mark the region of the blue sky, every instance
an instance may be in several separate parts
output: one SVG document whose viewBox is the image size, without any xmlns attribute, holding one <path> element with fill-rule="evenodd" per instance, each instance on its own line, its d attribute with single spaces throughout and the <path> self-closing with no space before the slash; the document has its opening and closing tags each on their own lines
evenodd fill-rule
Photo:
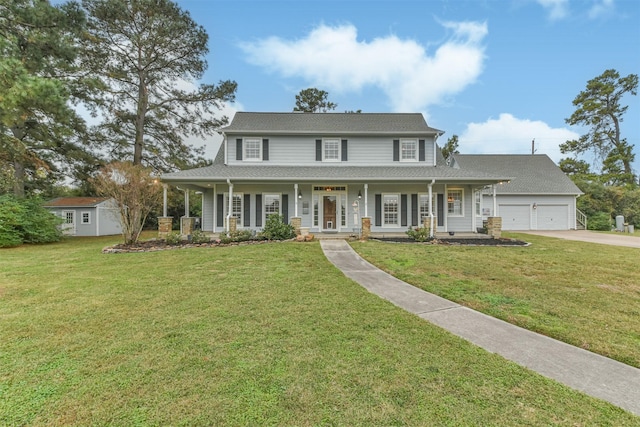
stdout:
<svg viewBox="0 0 640 427">
<path fill-rule="evenodd" d="M 205 27 L 210 37 L 209 67 L 204 80 L 208 83 L 231 79 L 238 83 L 237 102 L 226 110 L 230 116 L 235 111 L 291 111 L 295 103 L 295 96 L 302 88 L 315 87 L 328 91 L 330 100 L 338 104 L 337 112 L 360 109 L 364 112 L 422 112 L 430 126 L 446 131 L 444 138 L 459 134 L 461 153 L 531 153 L 531 140 L 535 138 L 537 152 L 547 154 L 557 162 L 562 158 L 557 145 L 568 139 L 577 138 L 585 129 L 567 126 L 564 120 L 574 111 L 573 100 L 589 80 L 612 68 L 623 76 L 640 73 L 640 2 L 629 0 L 584 0 L 428 1 L 380 0 L 320 1 L 178 0 L 179 5 L 190 12 L 194 20 Z M 621 126 L 624 137 L 636 147 L 635 169 L 640 171 L 640 97 L 628 96 L 622 101 L 630 107 Z"/>
</svg>

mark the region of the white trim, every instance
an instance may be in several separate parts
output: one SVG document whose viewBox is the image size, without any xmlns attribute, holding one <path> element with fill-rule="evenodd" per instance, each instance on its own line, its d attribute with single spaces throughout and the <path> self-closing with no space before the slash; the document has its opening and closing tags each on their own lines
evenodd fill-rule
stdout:
<svg viewBox="0 0 640 427">
<path fill-rule="evenodd" d="M 325 162 L 340 162 L 341 160 L 341 139 L 339 138 L 323 138 L 322 141 L 322 161 Z M 327 158 L 326 155 L 327 150 L 326 143 L 330 141 L 333 142 L 335 141 L 337 144 L 337 156 L 334 160 L 334 158 Z"/>
<path fill-rule="evenodd" d="M 382 227 L 400 227 L 401 219 L 401 198 L 400 193 L 381 193 L 381 217 L 382 215 L 381 221 Z M 394 197 L 396 200 L 396 223 L 386 223 L 385 201 L 385 197 Z"/>
<path fill-rule="evenodd" d="M 278 210 L 277 214 L 282 216 L 282 193 L 270 192 L 263 192 L 262 195 L 262 224 L 265 225 L 268 217 L 267 212 L 267 201 L 266 196 L 277 196 L 278 204 Z M 269 215 L 276 213 L 274 212 L 270 212 Z M 297 194 L 296 197 L 297 200 Z"/>
<path fill-rule="evenodd" d="M 456 187 L 448 187 L 446 191 L 446 202 L 447 206 L 446 213 L 447 211 L 447 216 L 461 218 L 465 216 L 465 212 L 464 193 L 465 193 L 464 188 Z M 450 212 L 449 207 L 449 192 L 460 192 L 460 213 L 458 214 Z M 455 206 L 456 200 L 453 201 Z"/>
<path fill-rule="evenodd" d="M 261 162 L 263 159 L 263 145 L 262 138 L 254 137 L 243 138 L 243 148 L 242 146 L 243 154 L 242 152 L 243 157 L 243 161 L 250 162 Z M 249 158 L 247 155 L 247 142 L 258 143 L 258 147 L 259 157 L 257 158 Z"/>
<path fill-rule="evenodd" d="M 399 162 L 418 162 L 419 156 L 419 144 L 418 139 L 405 138 L 400 140 L 399 145 Z M 404 151 L 403 148 L 403 143 L 413 143 L 415 147 L 414 154 L 413 158 L 403 158 Z"/>
<path fill-rule="evenodd" d="M 89 211 L 81 211 L 80 213 L 80 217 L 81 221 L 80 221 L 82 225 L 91 225 L 91 212 Z M 85 223 L 85 213 L 87 216 L 87 220 Z"/>
</svg>

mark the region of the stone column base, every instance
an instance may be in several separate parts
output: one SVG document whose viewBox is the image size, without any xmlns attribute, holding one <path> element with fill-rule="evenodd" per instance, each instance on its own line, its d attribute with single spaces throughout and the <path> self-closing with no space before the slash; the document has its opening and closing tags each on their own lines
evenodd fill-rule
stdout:
<svg viewBox="0 0 640 427">
<path fill-rule="evenodd" d="M 362 240 L 367 240 L 370 238 L 371 234 L 371 218 L 369 217 L 362 217 L 361 222 L 362 222 L 361 235 Z"/>
<path fill-rule="evenodd" d="M 501 237 L 502 221 L 502 217 L 489 217 L 487 221 L 487 234 L 492 237 L 496 239 L 502 238 Z"/>
<path fill-rule="evenodd" d="M 290 219 L 290 223 L 293 227 L 296 235 L 301 235 L 301 217 L 291 217 Z"/>
<path fill-rule="evenodd" d="M 171 234 L 172 228 L 172 217 L 158 217 L 158 238 L 161 239 L 165 239 L 170 232 Z"/>
<path fill-rule="evenodd" d="M 235 233 L 237 230 L 237 222 L 238 218 L 234 217 L 230 217 L 229 219 L 228 217 L 227 232 L 230 233 Z"/>
<path fill-rule="evenodd" d="M 192 234 L 194 228 L 195 222 L 195 218 L 193 217 L 181 217 L 181 234 L 184 236 L 188 236 Z"/>
</svg>

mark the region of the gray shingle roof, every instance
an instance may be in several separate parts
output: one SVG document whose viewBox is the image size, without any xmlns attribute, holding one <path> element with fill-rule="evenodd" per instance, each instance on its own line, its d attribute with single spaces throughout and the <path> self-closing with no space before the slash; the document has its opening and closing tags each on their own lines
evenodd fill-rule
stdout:
<svg viewBox="0 0 640 427">
<path fill-rule="evenodd" d="M 574 195 L 583 194 L 578 188 L 547 155 L 465 155 L 457 154 L 453 156 L 462 170 L 468 168 L 486 171 L 491 171 L 496 174 L 509 176 L 513 177 L 509 183 L 498 186 L 497 194 L 569 194 Z"/>
<path fill-rule="evenodd" d="M 220 130 L 227 133 L 310 134 L 338 134 L 342 135 L 353 134 L 392 134 L 397 135 L 408 134 L 442 134 L 444 131 L 429 127 L 421 113 L 299 113 L 237 112 L 229 125 Z"/>
<path fill-rule="evenodd" d="M 226 179 L 237 181 L 286 181 L 295 180 L 303 182 L 312 180 L 335 181 L 355 181 L 359 180 L 378 181 L 422 181 L 434 179 L 438 180 L 443 179 L 450 181 L 504 181 L 512 176 L 496 174 L 491 171 L 480 171 L 469 168 L 455 168 L 439 165 L 435 167 L 421 166 L 329 166 L 325 164 L 316 166 L 278 166 L 265 164 L 254 164 L 246 166 L 232 165 L 225 165 L 222 146 L 213 164 L 206 167 L 165 174 L 161 176 L 162 181 L 171 183 L 190 182 L 226 181 Z"/>
</svg>

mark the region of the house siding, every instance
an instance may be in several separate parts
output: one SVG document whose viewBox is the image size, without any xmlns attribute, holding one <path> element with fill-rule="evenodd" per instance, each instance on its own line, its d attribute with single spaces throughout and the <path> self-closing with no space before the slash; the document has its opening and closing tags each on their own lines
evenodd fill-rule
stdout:
<svg viewBox="0 0 640 427">
<path fill-rule="evenodd" d="M 316 166 L 320 164 L 335 164 L 374 166 L 372 165 L 393 166 L 404 164 L 404 162 L 393 162 L 393 143 L 394 137 L 364 136 L 337 136 L 338 139 L 347 141 L 347 161 L 325 162 L 316 161 L 316 140 L 323 140 L 323 135 L 299 137 L 301 136 L 262 136 L 269 139 L 269 159 L 261 162 L 238 160 L 237 151 L 239 147 L 235 140 L 243 138 L 237 135 L 229 135 L 227 147 L 229 151 L 227 158 L 228 164 L 233 165 L 267 164 L 276 166 L 297 165 L 303 165 Z M 416 139 L 425 140 L 424 161 L 419 163 L 431 166 L 435 165 L 434 152 L 434 138 L 430 136 L 422 136 Z M 416 162 L 407 162 L 408 166 Z"/>
</svg>

